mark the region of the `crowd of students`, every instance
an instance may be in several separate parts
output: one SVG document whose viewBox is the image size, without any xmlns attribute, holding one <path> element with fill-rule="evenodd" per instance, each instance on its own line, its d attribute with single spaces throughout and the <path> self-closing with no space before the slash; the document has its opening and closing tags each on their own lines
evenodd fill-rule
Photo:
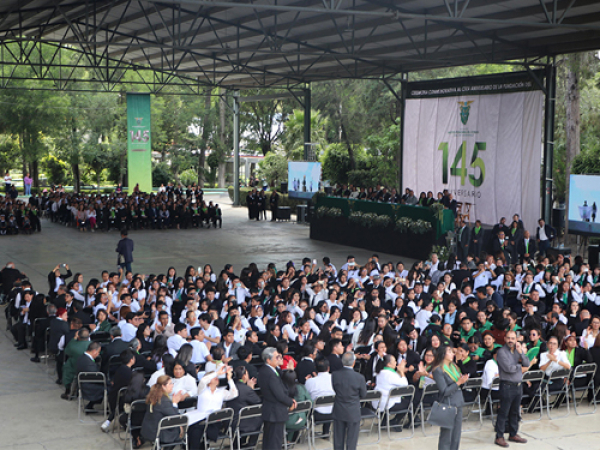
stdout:
<svg viewBox="0 0 600 450">
<path fill-rule="evenodd" d="M 516 331 L 518 341 L 527 346 L 531 362 L 529 369 L 541 369 L 548 374 L 560 367 L 574 367 L 585 362 L 600 362 L 600 267 L 590 267 L 578 256 L 573 261 L 561 255 L 555 259 L 541 255 L 530 265 L 509 265 L 489 254 L 468 263 L 443 263 L 434 253 L 429 262 L 418 261 L 408 268 L 401 262 L 382 262 L 376 254 L 359 264 L 352 255 L 338 269 L 327 256 L 319 263 L 309 258 L 277 268 L 273 263 L 260 270 L 254 262 L 241 270 L 229 264 L 216 273 L 209 264 L 197 270 L 190 264 L 182 275 L 172 266 L 165 273 L 153 275 L 103 271 L 98 278 L 85 280 L 83 274 L 72 274 L 67 265 L 55 267 L 48 275 L 48 292 L 43 286 L 32 286 L 12 263 L 2 270 L 2 290 L 17 348 L 28 349 L 27 336 L 31 334 L 32 361 L 39 362 L 45 347 L 56 356 L 58 380 L 66 389 L 62 397 L 68 399 L 72 384 L 90 360 L 101 357 L 97 370 L 105 372 L 111 381 L 109 392 L 111 411 L 115 412 L 118 389 L 128 387 L 126 403 L 141 398 L 155 407 L 136 419 L 142 424 L 141 433 L 134 434 L 134 446 L 154 438 L 159 417 L 176 413 L 187 397 L 197 397 L 195 419 L 201 422 L 209 413 L 227 405 L 238 413 L 241 407 L 261 402 L 255 389 L 263 351 L 269 347 L 284 355 L 279 364 L 289 395 L 297 401 L 333 393 L 330 374 L 343 368 L 341 355 L 353 351 L 357 361 L 355 368 L 364 375 L 368 388 L 381 391 L 384 399 L 372 406 L 383 408 L 390 390 L 397 386 L 415 385 L 415 406 L 420 402 L 426 385 L 433 383 L 432 366 L 440 348 L 452 347 L 454 361 L 461 375 L 482 376 L 484 393 L 498 374 L 494 356 L 507 331 Z M 197 427 L 189 428 L 192 449 L 202 440 Z M 297 417 L 287 423 L 290 434 L 301 426 L 306 417 Z M 331 409 L 316 409 L 321 418 L 331 418 Z M 90 395 L 87 409 L 91 411 L 100 398 Z M 407 406 L 399 403 L 391 412 L 403 410 Z M 260 427 L 260 419 L 251 426 Z"/>
<path fill-rule="evenodd" d="M 112 193 L 108 195 L 75 193 L 69 194 L 60 189 L 45 191 L 40 195 L 33 193 L 27 201 L 0 196 L 0 234 L 17 234 L 21 232 L 41 231 L 40 217 L 43 213 L 53 221 L 85 231 L 93 231 L 97 230 L 107 231 L 111 229 L 126 230 L 159 229 L 218 228 L 222 227 L 222 211 L 218 204 L 204 200 L 202 189 L 194 186 L 176 188 L 170 184 L 156 193 L 147 194 L 135 189 L 131 195 L 125 194 L 120 186 Z"/>
</svg>

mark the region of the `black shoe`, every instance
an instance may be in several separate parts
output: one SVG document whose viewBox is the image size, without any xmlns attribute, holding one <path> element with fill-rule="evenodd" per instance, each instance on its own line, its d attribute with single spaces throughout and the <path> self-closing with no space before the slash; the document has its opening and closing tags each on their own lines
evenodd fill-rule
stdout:
<svg viewBox="0 0 600 450">
<path fill-rule="evenodd" d="M 19 350 L 23 350 L 28 348 L 26 344 L 22 344 L 24 345 L 20 345 L 16 347 L 18 351 Z"/>
<path fill-rule="evenodd" d="M 66 392 L 62 394 L 61 394 L 60 398 L 65 400 L 69 400 L 69 396 Z"/>
<path fill-rule="evenodd" d="M 17 342 L 13 344 L 16 349 L 17 346 L 18 348 L 20 344 Z"/>
<path fill-rule="evenodd" d="M 40 363 L 41 361 L 39 357 L 35 356 L 35 357 L 30 358 L 30 361 L 36 363 Z"/>
<path fill-rule="evenodd" d="M 62 385 L 62 381 L 61 379 L 57 379 L 56 381 L 55 379 L 55 383 L 58 385 Z"/>
</svg>

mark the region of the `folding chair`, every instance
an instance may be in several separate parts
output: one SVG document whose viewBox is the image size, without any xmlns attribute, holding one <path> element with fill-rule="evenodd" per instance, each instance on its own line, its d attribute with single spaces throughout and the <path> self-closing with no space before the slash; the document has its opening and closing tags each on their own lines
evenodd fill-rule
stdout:
<svg viewBox="0 0 600 450">
<path fill-rule="evenodd" d="M 159 450 L 166 448 L 180 446 L 186 450 L 188 449 L 187 435 L 188 421 L 188 417 L 185 415 L 176 415 L 172 416 L 164 417 L 159 423 L 155 440 L 153 445 L 152 450 Z M 170 443 L 160 443 L 160 436 L 161 432 L 175 428 L 179 429 L 183 428 L 182 436 L 176 442 Z"/>
<path fill-rule="evenodd" d="M 361 433 L 369 433 L 370 437 L 374 425 L 377 424 L 377 441 L 368 443 L 358 444 L 358 446 L 365 445 L 371 445 L 379 443 L 381 438 L 381 424 L 378 410 L 374 410 L 372 407 L 372 402 L 380 403 L 382 395 L 381 391 L 369 390 L 364 398 L 360 400 L 361 412 Z M 372 420 L 368 430 L 362 430 L 362 424 L 368 420 Z"/>
<path fill-rule="evenodd" d="M 85 385 L 101 385 L 103 392 L 103 397 L 102 401 L 104 418 L 105 420 L 109 412 L 107 412 L 108 408 L 107 385 L 105 375 L 101 372 L 80 372 L 77 377 L 78 395 L 78 418 L 81 422 L 85 422 L 81 418 L 81 413 L 89 410 L 85 409 L 84 401 L 90 401 L 83 393 Z"/>
<path fill-rule="evenodd" d="M 45 331 L 44 348 L 44 354 L 46 369 L 46 373 L 49 374 L 50 368 L 50 360 L 53 356 L 55 361 L 56 359 L 56 354 L 50 352 L 48 348 L 49 338 L 50 329 L 48 327 Z M 56 365 L 54 365 L 52 373 L 54 374 L 54 373 L 56 369 Z"/>
<path fill-rule="evenodd" d="M 571 387 L 572 399 L 574 408 L 577 415 L 585 415 L 594 414 L 596 411 L 596 399 L 594 394 L 592 402 L 593 404 L 593 411 L 586 413 L 579 413 L 577 404 L 578 402 L 576 392 L 582 392 L 581 397 L 578 401 L 582 402 L 586 393 L 590 390 L 595 393 L 594 378 L 597 367 L 596 363 L 591 363 L 578 366 L 574 369 L 570 385 Z M 577 386 L 576 380 L 580 380 L 585 381 L 589 376 L 589 380 L 587 383 Z"/>
<path fill-rule="evenodd" d="M 523 374 L 523 384 L 528 382 L 533 384 L 538 383 L 538 386 L 533 395 L 523 394 L 522 398 L 526 400 L 528 399 L 530 400 L 528 406 L 523 408 L 523 414 L 529 409 L 533 407 L 533 411 L 539 407 L 539 417 L 536 419 L 522 420 L 523 424 L 524 423 L 542 420 L 543 412 L 543 405 L 542 386 L 542 382 L 544 378 L 544 372 L 540 370 L 535 371 L 528 371 Z M 535 403 L 536 401 L 540 403 L 538 405 L 536 408 Z"/>
<path fill-rule="evenodd" d="M 235 424 L 234 439 L 238 450 L 253 450 L 257 447 L 258 437 L 262 432 L 262 421 L 260 426 L 257 431 L 240 432 L 240 425 L 245 421 L 262 418 L 262 403 L 257 405 L 247 406 L 240 409 L 237 423 Z M 250 445 L 241 446 L 241 438 L 256 436 L 257 437 L 255 443 Z"/>
<path fill-rule="evenodd" d="M 433 401 L 437 400 L 437 396 L 439 395 L 439 390 L 436 383 L 432 383 L 424 386 L 423 392 L 418 409 L 418 412 L 420 416 L 422 432 L 424 436 L 428 436 L 425 426 L 426 426 L 426 416 L 425 411 L 430 410 L 433 404 Z"/>
<path fill-rule="evenodd" d="M 189 409 L 197 409 L 198 397 L 196 396 L 192 397 L 189 397 L 179 402 L 177 406 L 180 412 L 181 413 L 182 413 Z"/>
<path fill-rule="evenodd" d="M 387 429 L 388 439 L 393 441 L 404 440 L 412 438 L 415 432 L 414 425 L 414 413 L 413 402 L 415 391 L 414 385 L 409 385 L 404 387 L 397 387 L 390 390 L 387 401 L 383 409 L 379 408 L 380 412 L 381 413 L 385 414 L 386 420 L 385 428 Z M 403 428 L 405 420 L 407 416 L 411 426 L 411 432 L 410 436 L 404 436 L 400 438 L 392 438 L 391 433 L 391 428 L 395 427 L 399 427 Z M 390 404 L 393 400 L 398 405 L 406 399 L 409 400 L 408 405 L 405 409 L 390 411 Z M 403 415 L 403 416 L 398 425 L 390 425 L 390 415 L 400 416 L 398 415 Z"/>
<path fill-rule="evenodd" d="M 468 380 L 462 385 L 462 389 L 464 400 L 464 405 L 467 409 L 467 414 L 462 416 L 464 421 L 468 421 L 471 414 L 478 414 L 479 418 L 479 427 L 466 429 L 463 426 L 462 432 L 479 431 L 483 425 L 483 419 L 482 415 L 480 394 L 483 380 L 480 378 L 473 378 Z"/>
<path fill-rule="evenodd" d="M 288 442 L 287 437 L 288 431 L 286 426 L 284 432 L 284 444 L 283 448 L 287 450 L 287 449 L 294 448 L 300 441 L 304 432 L 306 435 L 309 448 L 310 446 L 310 418 L 311 412 L 313 405 L 312 401 L 307 400 L 305 401 L 299 402 L 294 410 L 289 413 L 292 414 L 306 414 L 307 419 L 304 426 L 300 429 L 293 431 L 297 431 L 297 435 L 293 442 Z"/>
<path fill-rule="evenodd" d="M 132 425 L 132 414 L 145 414 L 147 407 L 144 399 L 139 399 L 141 400 L 136 400 L 131 403 L 127 417 L 124 449 L 128 448 L 127 447 L 127 443 L 129 443 L 130 450 L 133 450 L 133 439 L 132 432 L 141 429 L 141 425 Z"/>
<path fill-rule="evenodd" d="M 90 339 L 92 342 L 107 343 L 111 341 L 111 337 L 109 332 L 103 331 L 98 331 L 90 334 Z"/>
<path fill-rule="evenodd" d="M 328 438 L 332 436 L 332 432 L 326 433 L 323 432 L 317 435 L 316 432 L 316 426 L 321 425 L 330 424 L 330 427 L 333 422 L 333 418 L 325 420 L 318 420 L 315 416 L 316 408 L 333 407 L 335 400 L 335 394 L 331 395 L 326 395 L 317 397 L 313 401 L 313 408 L 311 413 L 310 422 L 310 426 L 312 443 L 312 447 L 316 450 L 316 438 Z"/>
<path fill-rule="evenodd" d="M 107 371 L 106 375 L 110 381 L 116 370 L 121 364 L 121 362 L 120 355 L 111 355 L 108 361 L 107 367 Z"/>
<path fill-rule="evenodd" d="M 493 398 L 493 392 L 498 392 L 500 383 L 499 377 L 495 377 L 492 381 L 489 391 L 482 409 L 485 412 L 487 409 L 488 403 L 490 408 L 490 417 L 493 424 L 495 424 L 494 417 L 494 404 L 499 404 L 500 400 Z"/>
<path fill-rule="evenodd" d="M 204 440 L 205 450 L 209 450 L 217 448 L 220 450 L 224 447 L 226 438 L 229 440 L 229 449 L 233 450 L 233 438 L 231 429 L 234 413 L 233 409 L 229 408 L 225 408 L 214 412 L 209 415 L 204 422 Z M 207 434 L 208 428 L 211 425 L 215 425 L 219 427 L 219 433 L 215 443 L 220 443 L 219 447 L 211 447 L 210 441 Z"/>
<path fill-rule="evenodd" d="M 116 401 L 114 418 L 112 424 L 112 432 L 114 433 L 116 429 L 119 433 L 119 437 L 121 440 L 121 435 L 119 423 L 119 418 L 121 413 L 120 410 L 120 404 L 126 393 L 128 387 L 124 387 L 119 389 Z"/>
<path fill-rule="evenodd" d="M 553 420 L 566 417 L 570 414 L 569 395 L 569 385 L 567 381 L 569 381 L 571 369 L 562 369 L 554 371 L 550 376 L 546 378 L 544 387 L 546 410 L 549 419 Z M 561 416 L 556 417 L 552 417 L 550 410 L 555 406 L 559 407 L 561 400 L 561 395 L 564 395 L 567 407 L 567 413 Z M 549 401 L 552 395 L 556 395 L 553 402 Z M 559 388 L 551 389 L 553 385 L 555 386 L 559 383 Z"/>
</svg>

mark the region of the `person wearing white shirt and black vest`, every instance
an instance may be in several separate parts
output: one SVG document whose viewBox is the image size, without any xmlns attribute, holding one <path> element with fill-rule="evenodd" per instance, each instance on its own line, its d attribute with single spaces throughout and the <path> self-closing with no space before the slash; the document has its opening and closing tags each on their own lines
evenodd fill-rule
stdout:
<svg viewBox="0 0 600 450">
<path fill-rule="evenodd" d="M 550 246 L 552 241 L 556 235 L 555 229 L 549 225 L 547 225 L 543 219 L 539 219 L 538 223 L 539 225 L 536 232 L 536 239 L 538 244 L 539 250 L 540 255 L 545 255 L 547 250 Z"/>
</svg>

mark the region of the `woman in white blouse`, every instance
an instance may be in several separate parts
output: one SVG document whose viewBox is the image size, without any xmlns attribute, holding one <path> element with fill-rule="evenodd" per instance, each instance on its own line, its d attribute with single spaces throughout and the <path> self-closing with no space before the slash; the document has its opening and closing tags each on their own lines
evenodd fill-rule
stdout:
<svg viewBox="0 0 600 450">
<path fill-rule="evenodd" d="M 188 435 L 190 444 L 190 448 L 204 448 L 200 444 L 204 429 L 204 424 L 200 422 L 206 419 L 210 414 L 223 408 L 225 402 L 236 398 L 239 394 L 238 390 L 232 379 L 233 370 L 232 367 L 222 365 L 218 371 L 206 374 L 201 380 L 198 386 L 198 395 L 197 410 L 187 413 L 191 425 L 188 431 Z M 208 427 L 207 434 L 208 438 L 214 440 L 218 434 L 218 427 L 216 425 Z M 219 384 L 219 377 L 226 375 L 228 383 L 228 389 L 218 388 Z"/>
<path fill-rule="evenodd" d="M 185 367 L 184 363 L 178 360 L 174 363 L 173 370 L 173 376 L 172 378 L 174 386 L 171 394 L 171 398 L 174 393 L 181 393 L 184 399 L 188 397 L 192 396 L 196 394 L 198 389 L 196 381 L 190 374 L 186 374 Z"/>
<path fill-rule="evenodd" d="M 590 349 L 594 346 L 596 339 L 600 333 L 600 317 L 596 316 L 593 316 L 587 329 L 583 331 L 581 339 L 581 345 L 583 348 Z"/>
<path fill-rule="evenodd" d="M 544 371 L 548 377 L 554 372 L 560 369 L 570 369 L 571 367 L 568 357 L 564 351 L 559 350 L 558 338 L 553 336 L 548 339 L 547 344 L 548 351 L 541 354 L 540 361 L 540 370 Z"/>
<path fill-rule="evenodd" d="M 395 356 L 388 354 L 382 360 L 378 362 L 375 390 L 382 392 L 381 401 L 373 401 L 373 407 L 383 411 L 387 405 L 390 413 L 405 409 L 408 403 L 408 399 L 399 403 L 397 399 L 392 400 L 387 404 L 389 396 L 390 391 L 397 387 L 404 387 L 408 385 L 408 381 L 405 375 L 406 360 L 402 360 L 398 365 Z M 390 425 L 397 425 L 398 423 L 394 421 L 390 421 Z M 396 418 L 400 419 L 401 417 Z"/>
<path fill-rule="evenodd" d="M 364 325 L 361 312 L 357 309 L 352 310 L 352 318 L 348 325 L 346 330 L 347 334 L 352 336 L 356 333 L 360 332 Z"/>
</svg>

